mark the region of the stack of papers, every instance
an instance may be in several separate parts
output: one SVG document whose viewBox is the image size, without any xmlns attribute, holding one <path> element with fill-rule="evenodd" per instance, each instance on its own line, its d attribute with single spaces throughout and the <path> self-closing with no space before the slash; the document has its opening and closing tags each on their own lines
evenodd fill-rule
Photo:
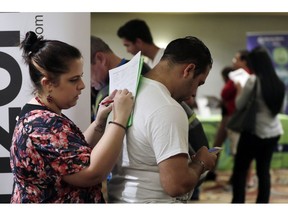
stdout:
<svg viewBox="0 0 288 216">
<path fill-rule="evenodd" d="M 131 92 L 134 97 L 135 98 L 136 98 L 138 86 L 140 80 L 142 67 L 143 63 L 143 59 L 141 56 L 141 52 L 139 51 L 129 62 L 113 69 L 109 70 L 109 94 L 111 94 L 115 89 L 120 90 L 126 89 Z M 132 124 L 132 113 L 127 124 L 127 126 L 131 126 Z"/>
<path fill-rule="evenodd" d="M 244 87 L 247 81 L 250 76 L 250 74 L 246 71 L 244 69 L 240 68 L 241 69 L 238 69 L 229 73 L 228 75 L 231 80 L 235 83 L 240 83 L 241 86 Z"/>
</svg>

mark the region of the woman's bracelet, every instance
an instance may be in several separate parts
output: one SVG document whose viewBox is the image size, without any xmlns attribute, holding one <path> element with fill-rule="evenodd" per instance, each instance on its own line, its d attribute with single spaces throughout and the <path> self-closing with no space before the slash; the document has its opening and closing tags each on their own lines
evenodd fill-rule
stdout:
<svg viewBox="0 0 288 216">
<path fill-rule="evenodd" d="M 201 175 L 206 169 L 205 163 L 201 160 L 197 159 L 193 159 L 193 163 L 194 162 L 201 165 L 202 168 Z"/>
<path fill-rule="evenodd" d="M 127 128 L 121 124 L 113 121 L 109 121 L 108 124 L 113 124 L 117 125 L 125 130 L 126 133 L 127 129 Z"/>
</svg>

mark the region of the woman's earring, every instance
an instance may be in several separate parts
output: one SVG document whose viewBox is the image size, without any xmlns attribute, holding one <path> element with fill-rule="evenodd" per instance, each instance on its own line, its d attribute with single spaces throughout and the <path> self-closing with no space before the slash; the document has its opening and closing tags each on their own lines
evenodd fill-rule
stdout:
<svg viewBox="0 0 288 216">
<path fill-rule="evenodd" d="M 46 98 L 49 103 L 50 103 L 54 100 L 53 99 L 50 94 L 46 97 Z"/>
</svg>

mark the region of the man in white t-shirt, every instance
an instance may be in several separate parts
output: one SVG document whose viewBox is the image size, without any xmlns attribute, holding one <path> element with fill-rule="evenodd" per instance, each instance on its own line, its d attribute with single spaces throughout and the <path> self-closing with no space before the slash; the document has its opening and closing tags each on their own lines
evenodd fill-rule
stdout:
<svg viewBox="0 0 288 216">
<path fill-rule="evenodd" d="M 217 156 L 213 153 L 209 153 L 207 147 L 201 147 L 191 159 L 188 152 L 188 123 L 187 115 L 179 103 L 186 100 L 192 96 L 195 97 L 198 86 L 203 85 L 207 77 L 212 66 L 212 58 L 209 50 L 202 41 L 194 37 L 178 38 L 170 43 L 169 43 L 160 62 L 150 71 L 141 78 L 137 96 L 135 103 L 132 126 L 128 128 L 122 153 L 117 164 L 114 168 L 112 174 L 112 178 L 108 184 L 108 202 L 148 203 L 153 202 L 178 202 L 177 197 L 186 195 L 194 189 L 203 173 L 214 168 Z"/>
<path fill-rule="evenodd" d="M 144 59 L 147 64 L 151 69 L 155 67 L 159 62 L 164 53 L 165 48 L 160 48 L 154 44 L 152 35 L 149 28 L 147 24 L 144 20 L 134 19 L 129 21 L 119 28 L 117 34 L 122 40 L 124 46 L 126 47 L 127 51 L 133 55 L 137 54 L 140 50 L 144 58 Z M 183 101 L 181 104 L 187 114 L 189 121 L 189 141 L 191 150 L 198 150 L 199 146 L 209 146 L 208 140 L 204 132 L 202 125 L 198 120 L 192 108 L 190 103 L 191 99 L 188 99 L 188 101 Z M 199 199 L 200 193 L 200 189 L 196 187 L 191 199 Z M 191 120 L 193 117 L 193 121 Z M 190 141 L 193 140 L 193 142 Z"/>
<path fill-rule="evenodd" d="M 129 21 L 119 28 L 117 34 L 122 40 L 123 44 L 126 48 L 128 53 L 132 53 L 130 54 L 135 55 L 140 51 L 141 51 L 142 55 L 147 58 L 146 62 L 150 68 L 153 68 L 160 60 L 164 52 L 164 49 L 159 47 L 154 44 L 152 35 L 148 26 L 145 21 L 139 19 L 135 19 Z"/>
</svg>

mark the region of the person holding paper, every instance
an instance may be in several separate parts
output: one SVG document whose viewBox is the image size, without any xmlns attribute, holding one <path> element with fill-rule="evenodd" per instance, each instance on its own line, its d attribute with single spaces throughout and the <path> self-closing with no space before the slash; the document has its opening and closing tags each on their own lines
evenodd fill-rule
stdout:
<svg viewBox="0 0 288 216">
<path fill-rule="evenodd" d="M 217 156 L 213 153 L 209 153 L 207 147 L 201 147 L 191 159 L 189 155 L 188 132 L 188 119 L 186 114 L 180 103 L 195 95 L 198 87 L 204 84 L 207 77 L 212 66 L 212 59 L 210 51 L 202 41 L 195 37 L 189 36 L 184 38 L 179 38 L 169 43 L 159 63 L 150 71 L 141 78 L 137 96 L 133 113 L 133 122 L 132 126 L 128 128 L 126 139 L 125 138 L 122 154 L 112 172 L 112 178 L 108 183 L 107 187 L 108 191 L 108 202 L 148 203 L 155 202 L 178 202 L 177 198 L 191 193 L 198 182 L 202 174 L 206 171 L 214 168 Z"/>
<path fill-rule="evenodd" d="M 232 178 L 233 190 L 233 194 L 232 203 L 245 203 L 245 195 L 246 177 L 251 163 L 254 159 L 256 162 L 256 172 L 258 179 L 258 187 L 256 203 L 269 203 L 271 182 L 270 171 L 270 167 L 273 154 L 283 130 L 278 114 L 283 111 L 283 107 L 285 94 L 285 85 L 278 76 L 276 72 L 272 61 L 266 49 L 260 46 L 253 49 L 250 53 L 248 58 L 251 63 L 251 68 L 253 72 L 244 87 L 237 96 L 236 101 L 236 107 L 240 109 L 246 105 L 253 91 L 255 85 L 256 83 L 256 119 L 254 125 L 256 130 L 252 131 L 245 131 L 241 132 L 234 163 Z"/>
<path fill-rule="evenodd" d="M 121 150 L 126 130 L 125 126 L 132 109 L 134 103 L 131 92 L 125 89 L 114 92 L 102 101 L 114 100 L 113 106 L 101 106 L 96 119 L 90 125 L 84 133 L 66 116 L 61 111 L 75 106 L 80 95 L 85 86 L 82 79 L 83 73 L 83 57 L 79 50 L 75 47 L 61 41 L 53 40 L 47 40 L 37 36 L 35 32 L 27 32 L 20 47 L 23 51 L 23 58 L 29 67 L 29 71 L 33 86 L 35 95 L 23 108 L 20 113 L 14 130 L 10 152 L 10 163 L 14 182 L 11 203 L 105 203 L 101 190 L 101 183 L 107 176 L 114 165 Z M 112 111 L 112 122 L 105 128 L 108 115 Z"/>
<path fill-rule="evenodd" d="M 251 67 L 249 59 L 249 51 L 245 49 L 244 49 L 236 52 L 236 53 L 232 60 L 233 66 L 233 67 L 237 70 L 230 73 L 229 72 L 229 77 L 234 84 L 234 89 L 236 92 L 234 95 L 234 111 L 230 113 L 230 117 L 233 114 L 236 108 L 235 101 L 238 93 L 239 93 L 238 89 L 240 88 L 240 89 L 244 87 L 247 81 L 252 73 Z M 238 132 L 233 131 L 229 129 L 227 129 L 227 135 L 230 140 L 231 140 L 232 148 L 232 153 L 235 157 L 237 150 L 237 146 L 239 141 L 240 135 Z M 249 169 L 246 181 L 246 185 L 249 189 L 250 188 L 255 186 L 255 184 L 253 169 L 253 161 L 252 161 Z M 234 72 L 234 78 L 232 74 L 233 74 Z M 229 183 L 231 183 L 231 178 Z"/>
<path fill-rule="evenodd" d="M 232 114 L 233 114 L 236 108 L 235 102 L 237 94 L 237 89 L 239 84 L 243 87 L 249 78 L 251 73 L 252 73 L 250 68 L 249 63 L 248 57 L 249 53 L 247 50 L 239 50 L 235 55 L 232 60 L 233 66 L 235 70 L 228 73 L 229 80 L 225 83 L 226 88 L 224 87 L 221 94 L 223 101 L 226 101 L 231 105 L 226 107 L 228 107 L 228 113 L 227 113 L 230 118 Z M 228 129 L 227 134 L 231 142 L 231 150 L 233 155 L 235 155 L 240 134 L 236 132 L 232 131 Z M 247 185 L 252 187 L 253 183 L 254 185 L 252 172 L 253 168 L 251 164 L 251 172 L 247 180 Z"/>
<path fill-rule="evenodd" d="M 224 141 L 228 138 L 230 142 L 231 146 L 231 151 L 232 155 L 236 155 L 236 149 L 240 134 L 237 132 L 232 131 L 226 128 L 226 126 L 230 118 L 233 114 L 235 110 L 235 99 L 237 95 L 237 87 L 238 83 L 237 78 L 232 80 L 230 75 L 236 71 L 236 75 L 240 73 L 243 74 L 248 74 L 244 77 L 251 75 L 251 70 L 249 68 L 248 60 L 248 56 L 249 52 L 246 50 L 240 50 L 235 53 L 235 55 L 232 59 L 232 66 L 227 67 L 223 68 L 222 73 L 222 77 L 225 83 L 221 91 L 221 100 L 225 109 L 225 113 L 222 113 L 222 118 L 219 126 L 217 132 L 213 145 L 214 147 L 223 145 Z M 251 166 L 251 170 L 247 180 L 247 185 L 251 186 L 255 183 L 253 181 L 252 164 Z M 210 171 L 207 176 L 207 180 L 214 180 L 217 178 L 216 171 Z M 227 186 L 230 187 L 231 181 L 230 179 Z"/>
</svg>

